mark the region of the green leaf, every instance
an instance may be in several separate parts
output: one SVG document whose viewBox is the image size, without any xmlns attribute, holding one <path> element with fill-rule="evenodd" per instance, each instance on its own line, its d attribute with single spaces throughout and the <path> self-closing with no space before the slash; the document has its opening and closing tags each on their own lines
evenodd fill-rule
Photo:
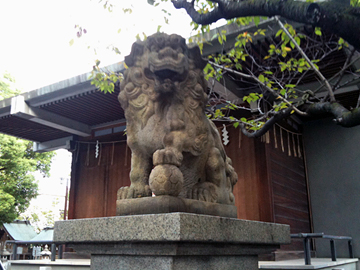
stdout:
<svg viewBox="0 0 360 270">
<path fill-rule="evenodd" d="M 260 82 L 264 83 L 265 79 L 265 78 L 261 73 L 261 76 L 260 74 L 258 78 Z"/>
<path fill-rule="evenodd" d="M 258 26 L 260 22 L 260 17 L 253 17 L 253 19 L 255 26 Z"/>
<path fill-rule="evenodd" d="M 69 45 L 72 46 L 74 43 L 74 39 L 72 39 L 69 41 Z"/>
<path fill-rule="evenodd" d="M 236 69 L 241 70 L 242 70 L 242 65 L 239 63 L 238 63 L 235 65 Z"/>
<path fill-rule="evenodd" d="M 116 54 L 121 54 L 120 50 L 116 47 L 114 47 L 113 50 L 114 50 Z"/>
<path fill-rule="evenodd" d="M 221 36 L 218 36 L 218 42 L 221 44 L 223 44 L 223 40 L 222 40 Z"/>
<path fill-rule="evenodd" d="M 322 36 L 321 28 L 319 27 L 315 27 L 315 34 L 319 36 Z"/>
</svg>

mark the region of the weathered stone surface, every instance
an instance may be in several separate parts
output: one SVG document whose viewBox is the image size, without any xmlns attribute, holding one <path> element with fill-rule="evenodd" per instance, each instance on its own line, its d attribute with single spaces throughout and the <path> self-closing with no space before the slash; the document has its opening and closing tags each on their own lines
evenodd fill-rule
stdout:
<svg viewBox="0 0 360 270">
<path fill-rule="evenodd" d="M 151 257 L 125 256 L 121 257 L 113 256 L 103 256 L 95 255 L 93 260 L 91 269 L 96 270 L 100 269 L 105 270 L 155 270 L 217 270 L 222 269 L 226 270 L 230 269 L 243 270 L 258 270 L 258 264 L 256 256 L 251 256 L 247 257 L 241 256 L 203 256 L 179 257 L 161 256 Z"/>
<path fill-rule="evenodd" d="M 119 216 L 128 215 L 150 214 L 165 213 L 180 212 L 200 214 L 211 215 L 235 218 L 237 217 L 237 208 L 233 205 L 229 205 L 213 203 L 183 198 L 164 195 L 165 196 L 150 197 L 146 197 L 134 199 L 117 200 L 117 210 L 116 214 Z"/>
<path fill-rule="evenodd" d="M 135 241 L 159 241 L 166 242 L 179 241 L 202 242 L 215 242 L 239 244 L 266 244 L 277 245 L 286 243 L 290 243 L 290 230 L 288 225 L 284 225 L 278 224 L 211 216 L 182 213 L 172 213 L 168 214 L 157 214 L 126 216 L 60 221 L 55 223 L 54 241 L 68 243 L 82 242 L 87 243 L 95 242 L 100 243 L 108 242 Z"/>
<path fill-rule="evenodd" d="M 212 216 L 183 213 L 172 213 L 168 214 L 158 214 L 123 216 L 104 218 L 59 221 L 55 223 L 54 240 L 59 243 L 66 242 L 69 247 L 73 247 L 77 252 L 91 254 L 91 269 L 113 270 L 120 269 L 128 269 L 191 270 L 228 269 L 251 270 L 258 270 L 258 255 L 272 252 L 282 244 L 290 243 L 290 229 L 288 225 L 284 225 Z"/>
<path fill-rule="evenodd" d="M 127 142 L 132 151 L 132 161 L 130 177 L 131 186 L 118 189 L 118 207 L 122 208 L 120 200 L 149 196 L 153 193 L 158 196 L 166 195 L 228 205 L 234 205 L 233 187 L 237 181 L 237 176 L 231 164 L 231 160 L 226 156 L 219 134 L 215 126 L 205 115 L 205 106 L 207 102 L 207 84 L 204 78 L 202 70 L 207 62 L 201 58 L 200 49 L 196 46 L 187 46 L 183 38 L 175 34 L 171 35 L 157 33 L 148 37 L 146 41 L 138 41 L 133 44 L 131 54 L 124 59 L 129 68 L 124 75 L 124 80 L 121 84 L 119 99 L 127 120 Z"/>
</svg>

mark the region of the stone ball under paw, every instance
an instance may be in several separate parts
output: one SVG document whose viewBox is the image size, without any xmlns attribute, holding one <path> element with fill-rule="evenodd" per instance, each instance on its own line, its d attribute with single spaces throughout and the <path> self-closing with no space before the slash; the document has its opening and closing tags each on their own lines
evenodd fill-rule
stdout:
<svg viewBox="0 0 360 270">
<path fill-rule="evenodd" d="M 156 196 L 165 195 L 178 196 L 182 189 L 183 185 L 183 176 L 181 170 L 177 166 L 166 164 L 162 164 L 164 165 L 159 165 L 154 167 L 150 174 L 149 180 L 149 184 L 152 191 Z"/>
</svg>

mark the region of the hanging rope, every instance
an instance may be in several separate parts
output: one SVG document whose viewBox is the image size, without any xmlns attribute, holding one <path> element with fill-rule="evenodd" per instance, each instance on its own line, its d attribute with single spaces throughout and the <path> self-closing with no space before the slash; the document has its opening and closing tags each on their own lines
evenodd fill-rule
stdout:
<svg viewBox="0 0 360 270">
<path fill-rule="evenodd" d="M 302 158 L 301 150 L 300 145 L 300 141 L 299 137 L 301 136 L 297 135 L 298 146 L 298 150 L 299 158 Z"/>
<path fill-rule="evenodd" d="M 295 142 L 295 136 L 296 135 L 292 134 L 292 141 L 293 147 L 294 157 L 297 157 L 296 147 Z"/>
<path fill-rule="evenodd" d="M 283 153 L 284 151 L 284 144 L 283 140 L 282 127 L 278 126 L 280 127 L 280 135 L 281 147 Z"/>
<path fill-rule="evenodd" d="M 290 133 L 287 133 L 288 148 L 288 156 L 291 156 L 291 152 L 290 141 Z"/>
<path fill-rule="evenodd" d="M 89 166 L 89 162 L 90 150 L 90 144 L 88 144 L 87 147 L 87 151 L 86 162 L 86 166 Z"/>
<path fill-rule="evenodd" d="M 91 145 L 95 145 L 95 159 L 99 158 L 98 163 L 97 161 L 97 165 L 98 167 L 101 163 L 103 149 L 103 145 L 106 144 L 112 144 L 111 163 L 112 166 L 114 161 L 115 144 L 118 143 L 122 143 L 127 141 L 125 140 L 116 141 L 104 142 L 99 142 L 98 140 L 95 142 L 89 142 L 77 141 L 76 144 L 76 150 L 75 162 L 78 162 L 79 157 L 80 153 L 81 144 L 83 144 L 87 145 L 87 151 L 86 155 L 85 166 L 89 167 L 90 163 L 90 147 Z"/>
<path fill-rule="evenodd" d="M 78 161 L 80 149 L 80 146 L 78 142 L 77 141 L 75 148 L 76 146 L 75 152 L 76 150 L 75 155 L 75 163 L 79 162 Z"/>
<path fill-rule="evenodd" d="M 270 142 L 270 136 L 269 132 L 266 132 L 265 135 L 265 141 L 268 145 Z"/>
<path fill-rule="evenodd" d="M 283 127 L 276 123 L 275 125 L 287 132 L 292 134 L 299 135 L 303 135 L 301 133 L 293 132 Z"/>
<path fill-rule="evenodd" d="M 111 162 L 111 165 L 113 165 L 114 155 L 114 149 L 115 151 L 114 147 L 115 149 L 115 143 L 113 143 L 112 146 Z"/>
<path fill-rule="evenodd" d="M 99 166 L 101 162 L 102 148 L 102 144 L 100 144 L 99 151 L 99 155 L 98 166 Z"/>
<path fill-rule="evenodd" d="M 273 128 L 274 136 L 274 147 L 277 148 L 278 148 L 277 137 L 276 131 L 276 127 L 274 124 Z"/>
</svg>

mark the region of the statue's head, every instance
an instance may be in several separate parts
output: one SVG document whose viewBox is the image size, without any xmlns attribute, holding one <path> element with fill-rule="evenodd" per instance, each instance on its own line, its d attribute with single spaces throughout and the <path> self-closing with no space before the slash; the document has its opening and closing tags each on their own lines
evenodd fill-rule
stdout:
<svg viewBox="0 0 360 270">
<path fill-rule="evenodd" d="M 157 33 L 150 36 L 144 41 L 138 41 L 133 44 L 131 52 L 129 56 L 125 57 L 125 62 L 128 67 L 141 67 L 146 77 L 155 81 L 157 85 L 162 85 L 159 91 L 164 92 L 170 91 L 171 87 L 164 87 L 164 85 L 171 85 L 175 82 L 179 82 L 183 81 L 187 78 L 189 70 L 196 69 L 202 70 L 206 66 L 206 61 L 202 58 L 198 45 L 187 45 L 184 38 L 176 34 L 169 35 L 162 33 Z"/>
</svg>

